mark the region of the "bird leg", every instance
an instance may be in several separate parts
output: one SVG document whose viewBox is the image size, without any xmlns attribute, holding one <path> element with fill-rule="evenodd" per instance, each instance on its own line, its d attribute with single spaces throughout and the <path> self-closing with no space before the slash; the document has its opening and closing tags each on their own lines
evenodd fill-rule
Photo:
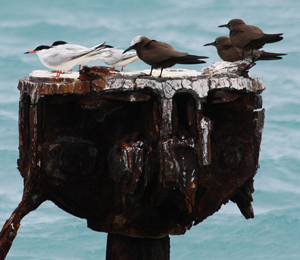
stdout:
<svg viewBox="0 0 300 260">
<path fill-rule="evenodd" d="M 150 74 L 148 74 L 144 73 L 145 76 L 152 76 L 153 67 L 151 66 Z"/>
<path fill-rule="evenodd" d="M 244 51 L 242 49 L 242 61 L 244 58 Z"/>
<path fill-rule="evenodd" d="M 152 76 L 152 72 L 153 68 L 152 66 L 151 69 L 150 74 L 147 74 L 143 72 L 140 74 L 135 77 L 137 78 L 143 76 Z"/>
<path fill-rule="evenodd" d="M 146 76 L 151 76 L 152 75 L 153 67 L 151 65 L 151 70 L 149 75 Z"/>
<path fill-rule="evenodd" d="M 163 68 L 161 68 L 161 72 L 159 76 L 157 77 L 161 77 L 162 75 Z"/>
<path fill-rule="evenodd" d="M 56 75 L 52 77 L 57 78 L 59 78 L 61 73 L 63 72 L 60 70 L 58 70 Z"/>
</svg>

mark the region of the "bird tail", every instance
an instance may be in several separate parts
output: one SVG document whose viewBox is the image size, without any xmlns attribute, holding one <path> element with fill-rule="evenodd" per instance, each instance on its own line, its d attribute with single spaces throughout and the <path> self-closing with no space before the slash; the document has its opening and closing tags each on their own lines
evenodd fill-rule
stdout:
<svg viewBox="0 0 300 260">
<path fill-rule="evenodd" d="M 98 49 L 101 49 L 105 47 L 105 43 L 107 42 L 103 42 L 103 43 L 97 45 L 90 48 L 91 51 Z"/>
<path fill-rule="evenodd" d="M 283 39 L 282 35 L 284 34 L 282 33 L 278 33 L 280 34 L 265 34 L 263 37 L 265 42 L 268 43 L 274 43 L 282 40 Z"/>
<path fill-rule="evenodd" d="M 105 51 L 109 51 L 108 50 L 105 46 L 105 42 L 104 42 L 100 44 L 91 48 L 88 50 L 80 53 L 72 58 L 73 59 L 77 59 L 83 57 L 88 57 Z"/>
<path fill-rule="evenodd" d="M 189 54 L 185 56 L 175 57 L 174 57 L 169 60 L 173 59 L 175 63 L 182 64 L 193 64 L 206 63 L 206 62 L 200 59 L 204 59 L 209 58 L 205 56 L 189 55 Z"/>
<path fill-rule="evenodd" d="M 280 57 L 288 54 L 278 53 L 265 52 L 261 54 L 260 54 L 258 58 L 256 59 L 259 60 L 275 60 L 282 59 L 282 57 Z"/>
<path fill-rule="evenodd" d="M 91 48 L 89 52 L 82 55 L 83 56 L 87 57 L 94 56 L 92 57 L 98 56 L 97 60 L 111 57 L 112 56 L 112 52 L 111 54 L 110 50 L 116 49 L 116 48 L 110 45 L 106 45 L 105 43 L 107 42 L 104 42 Z"/>
<path fill-rule="evenodd" d="M 282 35 L 284 34 L 280 33 L 278 34 L 264 34 L 263 37 L 259 38 L 260 39 L 253 40 L 246 46 L 244 47 L 249 47 L 249 50 L 254 49 L 258 49 L 262 48 L 265 44 L 272 43 L 274 43 L 282 40 L 283 39 Z"/>
</svg>

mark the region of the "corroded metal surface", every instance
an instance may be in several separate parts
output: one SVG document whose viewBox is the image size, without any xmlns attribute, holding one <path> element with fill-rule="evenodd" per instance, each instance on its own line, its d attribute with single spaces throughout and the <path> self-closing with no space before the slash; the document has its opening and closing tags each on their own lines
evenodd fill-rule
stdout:
<svg viewBox="0 0 300 260">
<path fill-rule="evenodd" d="M 223 63 L 223 69 L 218 64 L 199 72 L 183 70 L 166 70 L 163 78 L 143 76 L 140 72 L 134 73 L 115 73 L 104 67 L 84 67 L 79 76 L 75 72 L 62 79 L 47 78 L 40 72 L 33 72 L 29 78 L 22 78 L 19 83 L 20 97 L 19 125 L 20 133 L 20 157 L 18 161 L 19 170 L 25 182 L 32 179 L 33 187 L 40 192 L 35 195 L 36 207 L 46 199 L 53 201 L 56 205 L 75 216 L 87 219 L 88 225 L 93 230 L 140 238 L 164 238 L 170 234 L 179 235 L 217 211 L 230 200 L 236 203 L 245 217 L 250 219 L 254 216 L 252 206 L 253 178 L 257 171 L 260 145 L 264 119 L 264 111 L 260 94 L 264 89 L 262 82 L 257 77 L 243 77 L 246 68 L 244 63 L 236 63 L 237 69 L 226 69 L 227 64 Z M 1 234 L 5 234 L 5 226 Z"/>
<path fill-rule="evenodd" d="M 163 260 L 170 259 L 170 241 L 169 237 L 166 237 L 158 239 L 153 239 L 149 238 L 141 239 L 124 236 L 113 234 L 108 234 L 107 244 L 106 259 L 109 260 L 125 260 L 129 259 L 148 260 Z"/>
</svg>

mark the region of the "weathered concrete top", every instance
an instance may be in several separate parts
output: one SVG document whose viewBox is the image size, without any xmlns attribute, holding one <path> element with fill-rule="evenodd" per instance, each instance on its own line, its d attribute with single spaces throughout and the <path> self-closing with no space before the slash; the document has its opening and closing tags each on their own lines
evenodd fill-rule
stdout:
<svg viewBox="0 0 300 260">
<path fill-rule="evenodd" d="M 175 69 L 164 70 L 163 77 L 158 79 L 159 71 L 154 71 L 152 76 L 142 75 L 149 74 L 149 70 L 129 72 L 118 72 L 109 70 L 107 67 L 84 67 L 80 74 L 78 72 L 74 72 L 67 74 L 62 74 L 60 78 L 53 78 L 54 73 L 49 71 L 44 71 L 38 70 L 31 73 L 28 78 L 23 78 L 20 80 L 21 84 L 19 87 L 21 91 L 27 90 L 30 94 L 33 102 L 37 101 L 41 95 L 64 94 L 74 93 L 79 94 L 96 91 L 123 90 L 128 90 L 150 88 L 154 89 L 167 99 L 171 99 L 175 93 L 182 89 L 189 90 L 201 98 L 207 97 L 209 90 L 225 88 L 234 90 L 243 90 L 252 92 L 261 93 L 265 88 L 263 84 L 259 78 L 247 75 L 247 70 L 252 64 L 246 60 L 237 62 L 216 62 L 207 67 L 203 68 L 200 72 L 195 70 Z M 36 83 L 42 83 L 37 88 Z M 86 84 L 82 83 L 86 80 Z"/>
</svg>

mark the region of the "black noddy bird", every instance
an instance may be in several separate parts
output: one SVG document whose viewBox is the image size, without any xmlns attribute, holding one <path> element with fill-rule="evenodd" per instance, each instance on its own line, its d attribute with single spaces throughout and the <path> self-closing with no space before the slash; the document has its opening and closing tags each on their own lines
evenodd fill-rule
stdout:
<svg viewBox="0 0 300 260">
<path fill-rule="evenodd" d="M 156 69 L 162 68 L 159 77 L 161 77 L 163 69 L 165 68 L 174 66 L 176 64 L 194 64 L 205 63 L 205 61 L 199 59 L 204 59 L 209 57 L 203 56 L 198 56 L 176 51 L 172 46 L 166 43 L 150 39 L 144 36 L 136 36 L 132 41 L 130 47 L 126 49 L 123 53 L 124 53 L 132 49 L 135 49 L 139 58 L 146 63 L 151 66 L 151 70 L 149 76 L 151 76 L 153 68 Z"/>
<path fill-rule="evenodd" d="M 266 34 L 259 28 L 255 26 L 245 24 L 244 20 L 238 19 L 232 19 L 226 24 L 218 26 L 221 27 L 227 27 L 230 31 L 230 38 L 233 45 L 239 48 L 243 51 L 255 50 L 262 48 L 265 44 L 277 42 L 282 40 L 283 33 L 273 34 Z"/>
<path fill-rule="evenodd" d="M 221 36 L 221 37 L 216 38 L 214 42 L 208 43 L 203 46 L 215 46 L 217 50 L 218 54 L 222 60 L 230 62 L 239 61 L 237 60 L 242 60 L 243 58 L 242 50 L 234 46 L 231 41 L 229 37 L 225 36 Z M 262 50 L 253 50 L 253 60 L 275 60 L 281 59 L 283 58 L 279 56 L 287 55 L 286 54 L 280 53 L 274 53 L 266 52 Z M 244 53 L 245 58 L 246 57 L 251 56 L 251 51 L 248 51 Z"/>
</svg>

